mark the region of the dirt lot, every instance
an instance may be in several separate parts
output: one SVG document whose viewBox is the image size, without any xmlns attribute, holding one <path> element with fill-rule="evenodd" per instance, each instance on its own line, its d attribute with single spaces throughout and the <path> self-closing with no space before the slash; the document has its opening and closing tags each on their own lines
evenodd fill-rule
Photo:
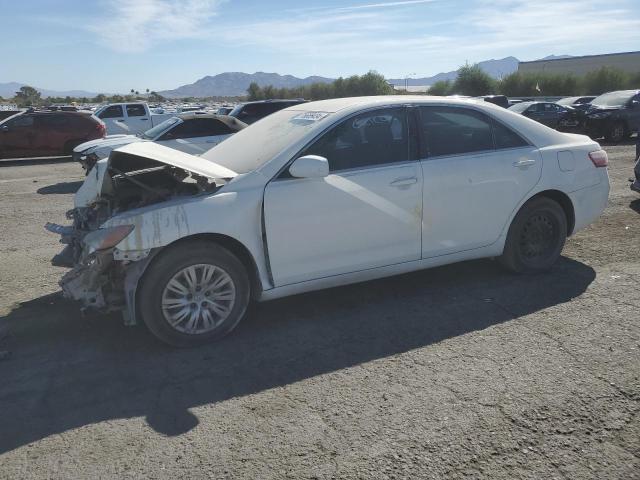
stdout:
<svg viewBox="0 0 640 480">
<path fill-rule="evenodd" d="M 633 146 L 608 147 L 612 188 L 609 207 L 598 222 L 569 240 L 563 257 L 552 273 L 533 277 L 511 276 L 487 259 L 253 306 L 246 320 L 231 337 L 218 344 L 192 350 L 172 350 L 156 342 L 143 327 L 125 328 L 118 316 L 80 315 L 77 306 L 62 299 L 56 283 L 63 271 L 49 265 L 49 259 L 60 250 L 56 238 L 41 228 L 46 221 L 62 222 L 83 174 L 72 162 L 0 166 L 0 349 L 12 352 L 10 358 L 0 361 L 0 478 L 358 478 L 625 479 L 640 477 L 640 196 L 629 191 Z"/>
</svg>

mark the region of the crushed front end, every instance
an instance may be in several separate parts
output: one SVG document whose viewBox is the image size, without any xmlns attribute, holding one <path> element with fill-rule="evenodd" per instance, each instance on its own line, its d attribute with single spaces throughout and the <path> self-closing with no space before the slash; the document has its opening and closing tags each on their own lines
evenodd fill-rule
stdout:
<svg viewBox="0 0 640 480">
<path fill-rule="evenodd" d="M 138 281 L 154 252 L 149 249 L 122 252 L 115 247 L 129 235 L 134 235 L 134 224 L 113 224 L 110 220 L 122 213 L 165 202 L 214 192 L 220 187 L 213 180 L 167 163 L 115 151 L 109 159 L 99 161 L 89 173 L 74 198 L 75 208 L 65 213 L 72 225 L 64 226 L 48 223 L 44 229 L 60 236 L 60 242 L 65 245 L 63 250 L 52 259 L 52 265 L 71 268 L 59 282 L 65 297 L 81 302 L 83 309 L 94 308 L 107 312 L 116 310 L 123 311 L 126 324 L 135 324 L 135 292 Z"/>
</svg>

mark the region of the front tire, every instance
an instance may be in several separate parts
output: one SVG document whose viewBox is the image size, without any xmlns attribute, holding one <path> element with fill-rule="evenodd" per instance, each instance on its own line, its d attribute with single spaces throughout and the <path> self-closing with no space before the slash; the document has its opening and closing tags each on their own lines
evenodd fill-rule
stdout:
<svg viewBox="0 0 640 480">
<path fill-rule="evenodd" d="M 624 122 L 615 122 L 610 128 L 606 134 L 605 139 L 613 143 L 618 143 L 622 141 L 628 134 Z"/>
<path fill-rule="evenodd" d="M 564 246 L 567 235 L 567 219 L 564 211 L 560 205 L 552 199 L 544 197 L 539 197 L 531 200 L 522 207 L 514 219 L 508 232 L 503 255 L 499 259 L 503 266 L 516 273 L 536 273 L 548 271 L 558 259 Z"/>
<path fill-rule="evenodd" d="M 224 336 L 236 327 L 245 314 L 250 298 L 250 284 L 247 272 L 241 261 L 226 249 L 212 242 L 197 241 L 179 244 L 160 254 L 147 269 L 137 296 L 139 308 L 144 322 L 152 333 L 162 341 L 176 347 L 189 347 L 211 342 Z"/>
</svg>

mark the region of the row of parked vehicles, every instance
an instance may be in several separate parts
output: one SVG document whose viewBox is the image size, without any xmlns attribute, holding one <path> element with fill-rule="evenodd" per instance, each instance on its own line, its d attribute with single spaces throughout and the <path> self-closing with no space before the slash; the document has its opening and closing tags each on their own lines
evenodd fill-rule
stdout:
<svg viewBox="0 0 640 480">
<path fill-rule="evenodd" d="M 640 90 L 621 91 L 609 92 L 596 97 L 569 97 L 555 102 L 533 101 L 516 103 L 508 108 L 513 111 L 526 116 L 555 129 L 582 132 L 593 138 L 604 138 L 611 143 L 617 143 L 629 137 L 640 128 Z"/>
<path fill-rule="evenodd" d="M 0 158 L 15 158 L 72 155 L 79 160 L 81 156 L 90 156 L 90 161 L 106 156 L 113 148 L 135 141 L 151 140 L 163 142 L 168 146 L 191 153 L 201 153 L 239 129 L 283 108 L 300 103 L 305 100 L 269 100 L 265 101 L 241 103 L 233 108 L 223 107 L 213 114 L 201 110 L 179 114 L 159 114 L 152 111 L 145 102 L 122 103 L 105 105 L 94 111 L 28 110 L 16 113 L 0 122 Z"/>
</svg>

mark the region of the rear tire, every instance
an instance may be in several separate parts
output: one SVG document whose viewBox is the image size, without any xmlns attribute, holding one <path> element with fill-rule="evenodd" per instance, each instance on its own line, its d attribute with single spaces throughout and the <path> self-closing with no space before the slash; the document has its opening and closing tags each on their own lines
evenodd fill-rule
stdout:
<svg viewBox="0 0 640 480">
<path fill-rule="evenodd" d="M 247 272 L 241 261 L 229 251 L 215 243 L 203 241 L 194 241 L 177 245 L 160 254 L 147 269 L 137 296 L 137 301 L 142 318 L 149 329 L 157 338 L 170 345 L 178 347 L 189 347 L 211 342 L 224 336 L 236 327 L 245 314 L 250 298 L 250 284 Z"/>
<path fill-rule="evenodd" d="M 508 232 L 503 254 L 499 259 L 500 263 L 509 270 L 516 273 L 536 273 L 548 271 L 558 259 L 564 246 L 567 235 L 567 219 L 564 211 L 558 203 L 546 197 L 538 197 L 527 202 L 520 210 L 512 222 Z"/>
</svg>

